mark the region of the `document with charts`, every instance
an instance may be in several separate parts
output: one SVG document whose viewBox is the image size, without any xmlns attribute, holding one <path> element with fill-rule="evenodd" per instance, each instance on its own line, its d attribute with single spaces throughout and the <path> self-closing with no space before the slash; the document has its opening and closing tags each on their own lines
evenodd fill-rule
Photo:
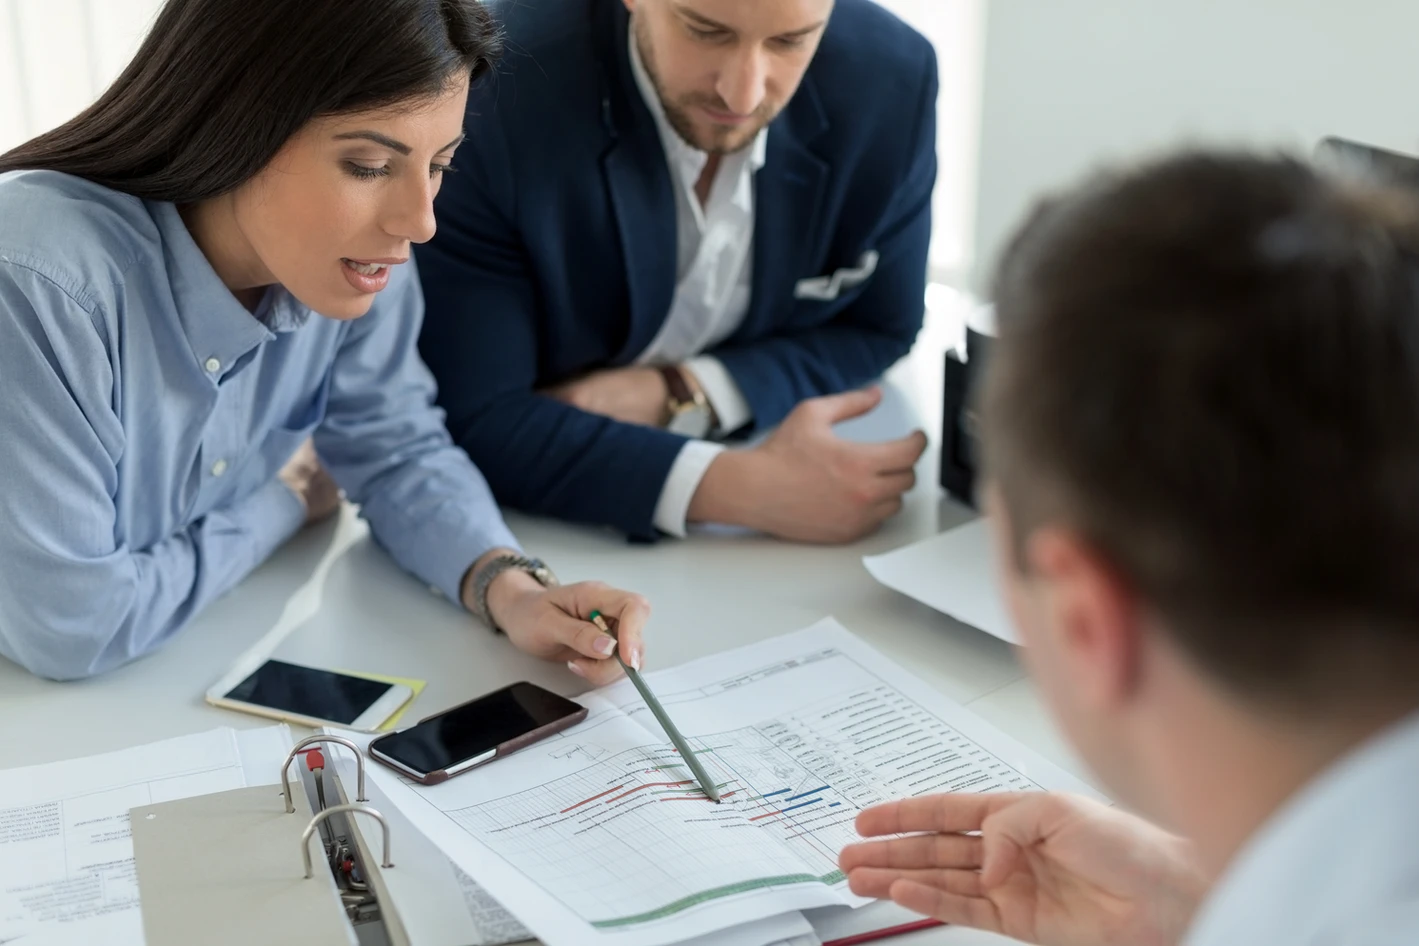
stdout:
<svg viewBox="0 0 1419 946">
<path fill-rule="evenodd" d="M 585 722 L 545 742 L 434 787 L 422 787 L 376 764 L 371 771 L 393 804 L 470 875 L 550 946 L 594 941 L 612 946 L 660 946 L 787 911 L 866 902 L 850 893 L 836 862 L 841 847 L 855 840 L 854 819 L 860 810 L 884 800 L 931 793 L 1058 789 L 1094 794 L 1087 786 L 1017 744 L 895 665 L 835 622 L 827 619 L 811 628 L 647 675 L 647 679 L 718 784 L 723 804 L 708 801 L 628 680 L 580 698 L 590 711 Z"/>
<path fill-rule="evenodd" d="M 140 946 L 144 939 L 129 820 L 130 808 L 176 799 L 278 782 L 280 766 L 292 743 L 288 727 L 282 725 L 238 732 L 227 727 L 91 757 L 0 771 L 0 944 L 102 943 L 106 946 Z"/>
</svg>

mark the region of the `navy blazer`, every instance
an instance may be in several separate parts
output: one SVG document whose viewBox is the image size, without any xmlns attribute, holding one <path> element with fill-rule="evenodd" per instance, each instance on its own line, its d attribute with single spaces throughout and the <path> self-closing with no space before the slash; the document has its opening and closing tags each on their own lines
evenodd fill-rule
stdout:
<svg viewBox="0 0 1419 946">
<path fill-rule="evenodd" d="M 629 365 L 650 344 L 669 314 L 676 282 L 677 236 L 673 183 L 655 122 L 635 84 L 628 56 L 628 14 L 620 0 L 515 0 L 493 4 L 507 33 L 505 60 L 470 95 L 467 134 L 436 202 L 438 235 L 416 251 L 427 305 L 420 352 L 436 376 L 449 427 L 505 505 L 575 521 L 612 525 L 636 538 L 653 539 L 656 501 L 684 439 L 674 434 L 590 415 L 536 391 L 599 368 Z M 818 51 L 793 99 L 769 127 L 766 163 L 756 174 L 756 221 L 751 304 L 740 329 L 710 353 L 724 363 L 752 408 L 755 428 L 773 427 L 804 398 L 843 391 L 871 382 L 910 349 L 922 323 L 936 158 L 937 58 L 928 41 L 870 0 L 838 0 Z M 797 282 L 856 267 L 868 251 L 880 254 L 872 277 L 829 300 L 796 297 Z"/>
</svg>

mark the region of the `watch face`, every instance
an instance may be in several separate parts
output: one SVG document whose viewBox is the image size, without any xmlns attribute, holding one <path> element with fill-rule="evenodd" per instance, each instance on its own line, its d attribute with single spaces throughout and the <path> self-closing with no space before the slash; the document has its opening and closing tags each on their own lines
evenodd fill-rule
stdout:
<svg viewBox="0 0 1419 946">
<path fill-rule="evenodd" d="M 711 421 L 708 409 L 702 406 L 696 406 L 680 411 L 672 417 L 667 427 L 670 432 L 684 436 L 699 439 L 706 437 L 710 431 Z"/>
</svg>

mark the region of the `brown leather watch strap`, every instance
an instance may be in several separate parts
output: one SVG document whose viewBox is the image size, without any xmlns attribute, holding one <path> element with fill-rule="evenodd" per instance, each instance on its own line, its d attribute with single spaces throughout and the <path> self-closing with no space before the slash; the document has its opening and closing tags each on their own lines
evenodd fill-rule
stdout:
<svg viewBox="0 0 1419 946">
<path fill-rule="evenodd" d="M 660 371 L 665 380 L 672 404 L 672 408 L 691 405 L 697 401 L 695 394 L 686 380 L 684 374 L 678 365 L 660 366 Z"/>
</svg>

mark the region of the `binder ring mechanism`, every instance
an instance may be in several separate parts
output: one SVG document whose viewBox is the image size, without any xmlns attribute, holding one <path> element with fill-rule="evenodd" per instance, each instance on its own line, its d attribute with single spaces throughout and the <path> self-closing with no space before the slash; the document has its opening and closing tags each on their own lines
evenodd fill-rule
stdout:
<svg viewBox="0 0 1419 946">
<path fill-rule="evenodd" d="M 380 868 L 387 869 L 394 868 L 390 858 L 390 830 L 387 820 L 379 811 L 367 805 L 355 804 L 344 804 L 327 808 L 316 814 L 303 833 L 301 844 L 306 880 L 314 877 L 312 859 L 308 842 L 316 832 L 320 823 L 333 814 L 342 813 L 357 813 L 369 815 L 379 821 L 382 828 L 383 842 L 383 861 Z"/>
<path fill-rule="evenodd" d="M 367 802 L 365 787 L 365 761 L 357 745 L 348 739 L 339 736 L 317 735 L 305 739 L 296 744 L 286 758 L 281 770 L 282 787 L 286 806 L 286 814 L 295 813 L 296 809 L 293 802 L 291 785 L 289 779 L 289 769 L 292 762 L 303 749 L 319 743 L 337 743 L 346 747 L 354 754 L 357 766 L 357 802 Z M 388 830 L 386 826 L 386 849 L 388 846 Z"/>
</svg>

